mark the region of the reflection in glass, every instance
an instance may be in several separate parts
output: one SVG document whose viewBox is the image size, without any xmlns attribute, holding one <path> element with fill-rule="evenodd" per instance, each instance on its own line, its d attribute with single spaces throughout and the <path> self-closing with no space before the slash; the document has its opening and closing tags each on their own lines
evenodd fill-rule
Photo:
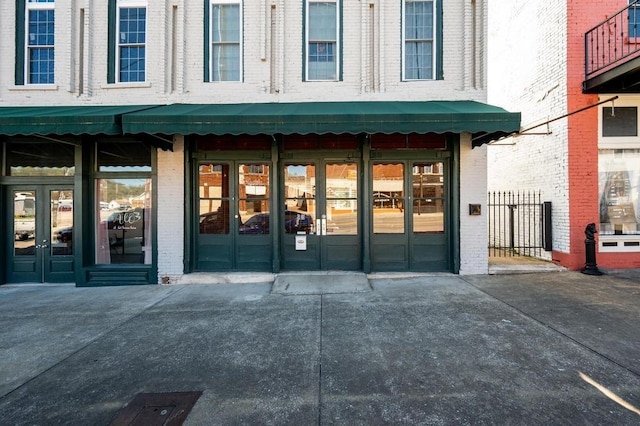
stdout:
<svg viewBox="0 0 640 426">
<path fill-rule="evenodd" d="M 436 163 L 414 163 L 412 168 L 413 182 L 413 233 L 440 233 L 444 232 L 444 177 L 443 173 L 444 169 L 443 163 L 440 162 Z"/>
<path fill-rule="evenodd" d="M 199 234 L 228 234 L 230 221 L 229 174 L 229 164 L 223 164 L 211 163 L 199 165 Z"/>
<path fill-rule="evenodd" d="M 6 144 L 6 166 L 7 174 L 13 176 L 74 176 L 75 172 L 74 161 L 74 146 L 69 144 L 63 144 L 52 142 L 43 143 L 39 142 L 20 141 Z"/>
<path fill-rule="evenodd" d="M 404 233 L 404 207 L 405 203 L 404 192 L 404 165 L 401 163 L 388 163 L 386 164 L 374 164 L 372 171 L 372 188 L 373 194 L 372 198 L 373 206 L 373 233 Z"/>
<path fill-rule="evenodd" d="M 73 255 L 72 239 L 73 231 L 73 190 L 52 190 L 50 192 L 51 208 L 50 212 L 51 234 L 51 255 Z"/>
<path fill-rule="evenodd" d="M 285 166 L 284 175 L 285 214 L 284 229 L 286 233 L 295 233 L 299 232 L 314 233 L 313 218 L 316 214 L 315 197 L 316 186 L 315 177 L 315 166 L 312 164 L 290 164 Z"/>
<path fill-rule="evenodd" d="M 152 180 L 145 178 L 126 178 L 122 179 L 97 179 L 96 232 L 96 264 L 123 264 L 127 263 L 146 264 L 151 264 L 152 246 L 151 232 L 152 226 Z"/>
<path fill-rule="evenodd" d="M 269 205 L 270 190 L 269 167 L 267 164 L 240 164 L 238 167 L 238 211 L 239 215 L 238 226 L 238 233 L 242 235 L 260 235 L 269 234 L 270 230 Z"/>
<path fill-rule="evenodd" d="M 338 164 L 326 164 L 326 203 L 327 235 L 356 235 L 358 230 L 357 202 L 358 196 L 358 169 L 356 163 L 342 163 Z"/>
<path fill-rule="evenodd" d="M 13 191 L 14 205 L 14 226 L 13 226 L 15 238 L 14 239 L 14 254 L 17 256 L 31 256 L 35 255 L 36 212 L 35 206 L 36 206 L 35 190 L 31 191 Z"/>
</svg>

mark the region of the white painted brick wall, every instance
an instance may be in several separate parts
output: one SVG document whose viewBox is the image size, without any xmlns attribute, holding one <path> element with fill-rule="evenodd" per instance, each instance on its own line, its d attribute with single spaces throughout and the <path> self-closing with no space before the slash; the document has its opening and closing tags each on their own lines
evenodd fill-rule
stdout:
<svg viewBox="0 0 640 426">
<path fill-rule="evenodd" d="M 393 100 L 409 101 L 446 100 L 467 100 L 486 101 L 487 93 L 485 87 L 486 11 L 483 5 L 477 7 L 476 36 L 471 31 L 472 3 L 466 0 L 444 0 L 444 53 L 443 58 L 444 80 L 402 82 L 401 77 L 401 6 L 399 1 L 373 0 L 367 2 L 343 1 L 343 80 L 338 82 L 302 82 L 302 0 L 273 0 L 264 7 L 263 0 L 245 0 L 244 5 L 244 73 L 242 82 L 204 83 L 203 29 L 204 13 L 202 0 L 149 0 L 147 12 L 147 81 L 143 84 L 107 85 L 107 1 L 77 0 L 56 0 L 56 49 L 55 86 L 46 90 L 36 87 L 14 86 L 14 65 L 11 60 L 0 61 L 0 106 L 28 105 L 149 104 L 185 103 L 231 103 Z M 158 255 L 159 277 L 175 278 L 183 269 L 184 157 L 182 139 L 178 140 L 174 152 L 158 151 Z M 476 226 L 483 217 L 465 218 L 462 238 L 464 242 L 462 269 L 464 273 L 486 272 L 486 231 Z M 461 151 L 465 184 L 461 190 L 465 202 L 484 203 L 479 195 L 486 192 L 485 148 Z M 0 0 L 0 55 L 4 58 L 15 58 L 15 2 Z M 85 40 L 79 39 L 81 9 L 85 17 Z M 84 74 L 80 75 L 80 62 L 82 46 Z M 273 29 L 268 25 L 272 12 L 275 17 Z"/>
<path fill-rule="evenodd" d="M 176 136 L 172 152 L 158 149 L 157 156 L 157 204 L 156 208 L 158 224 L 157 246 L 158 260 L 158 283 L 167 283 L 165 277 L 174 283 L 176 278 L 181 276 L 184 268 L 183 264 L 184 244 L 185 239 L 184 228 L 185 195 L 184 190 L 184 137 Z"/>
<path fill-rule="evenodd" d="M 365 2 L 343 1 L 343 80 L 336 82 L 303 82 L 302 33 L 302 0 L 274 0 L 265 7 L 262 0 L 245 0 L 244 5 L 244 80 L 240 82 L 203 83 L 204 13 L 203 0 L 183 0 L 149 1 L 147 9 L 147 83 L 139 85 L 110 85 L 106 84 L 107 68 L 107 1 L 56 0 L 56 61 L 54 90 L 42 90 L 36 87 L 14 87 L 14 69 L 12 61 L 0 61 L 0 105 L 77 104 L 116 104 L 133 99 L 139 104 L 192 103 L 219 103 L 375 100 L 470 100 L 487 101 L 484 79 L 484 7 L 477 8 L 479 28 L 476 32 L 476 66 L 472 68 L 471 2 L 460 0 L 444 1 L 444 80 L 401 82 L 401 2 L 374 0 Z M 15 1 L 1 1 L 0 6 L 0 48 L 3 58 L 12 58 L 15 54 Z M 272 12 L 277 16 L 275 23 L 276 45 L 271 55 L 269 18 Z M 278 93 L 270 93 L 271 68 L 277 71 Z M 79 40 L 80 14 L 81 8 L 85 15 L 85 40 Z M 84 76 L 79 76 L 80 48 L 84 45 Z M 371 55 L 372 43 L 376 53 L 373 60 Z M 176 25 L 173 29 L 174 10 Z M 363 90 L 365 86 L 376 90 Z M 81 80 L 85 86 L 80 90 Z"/>
<path fill-rule="evenodd" d="M 489 31 L 488 102 L 522 114 L 522 127 L 526 128 L 567 113 L 566 44 L 566 2 L 544 2 L 524 0 L 503 1 L 499 0 L 489 0 Z M 550 135 L 538 136 L 521 136 L 504 140 L 488 147 L 488 185 L 490 191 L 521 190 L 543 190 L 543 201 L 552 201 L 553 217 L 553 246 L 555 250 L 569 252 L 568 160 L 567 120 L 563 119 L 532 130 L 537 133 L 550 131 Z"/>
<path fill-rule="evenodd" d="M 487 176 L 485 169 L 487 158 L 487 145 L 471 149 L 471 138 L 469 134 L 462 134 L 460 142 L 460 240 L 460 275 L 481 274 L 488 274 L 488 232 L 486 199 L 487 187 Z M 469 204 L 481 204 L 481 215 L 469 215 Z"/>
</svg>

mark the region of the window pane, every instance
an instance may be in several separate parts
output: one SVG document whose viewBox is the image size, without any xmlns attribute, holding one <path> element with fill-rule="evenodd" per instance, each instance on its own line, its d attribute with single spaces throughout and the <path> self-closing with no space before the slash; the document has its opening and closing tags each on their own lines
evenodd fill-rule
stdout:
<svg viewBox="0 0 640 426">
<path fill-rule="evenodd" d="M 355 163 L 326 164 L 326 205 L 327 233 L 333 235 L 356 235 L 358 230 L 357 213 L 358 201 L 358 169 Z"/>
<path fill-rule="evenodd" d="M 228 45 L 213 45 L 213 81 L 240 81 L 240 45 Z"/>
<path fill-rule="evenodd" d="M 404 165 L 401 163 L 375 164 L 372 171 L 373 182 L 372 188 L 373 192 L 372 196 L 373 208 L 373 229 L 374 233 L 404 233 Z"/>
<path fill-rule="evenodd" d="M 405 39 L 433 39 L 433 2 L 406 2 L 405 7 Z"/>
<path fill-rule="evenodd" d="M 616 107 L 615 109 L 611 107 L 603 107 L 602 112 L 602 137 L 638 136 L 637 125 L 637 107 Z"/>
<path fill-rule="evenodd" d="M 146 8 L 120 8 L 120 18 L 119 25 L 120 36 L 119 34 L 121 44 L 140 44 L 145 43 L 146 33 Z"/>
<path fill-rule="evenodd" d="M 309 28 L 308 32 L 310 41 L 333 41 L 337 40 L 336 20 L 337 7 L 336 3 L 321 3 L 311 2 L 309 5 Z"/>
<path fill-rule="evenodd" d="M 72 237 L 73 233 L 73 190 L 59 191 L 50 191 L 51 209 L 50 214 L 51 221 L 51 255 L 73 255 Z"/>
<path fill-rule="evenodd" d="M 433 71 L 432 66 L 433 61 L 432 42 L 405 42 L 405 79 L 427 79 L 432 78 Z"/>
<path fill-rule="evenodd" d="M 145 81 L 145 47 L 122 47 L 120 50 L 120 82 L 134 82 Z"/>
<path fill-rule="evenodd" d="M 228 234 L 230 231 L 230 195 L 229 164 L 210 163 L 199 166 L 199 230 L 200 234 Z"/>
<path fill-rule="evenodd" d="M 240 42 L 240 8 L 238 4 L 226 4 L 224 5 L 213 5 L 212 8 L 213 19 L 212 24 L 213 42 Z"/>
<path fill-rule="evenodd" d="M 238 206 L 239 217 L 238 226 L 238 230 L 239 234 L 247 235 L 258 234 L 269 234 L 270 217 L 269 200 L 270 193 L 269 166 L 265 164 L 240 164 L 238 170 L 239 181 L 238 192 L 239 199 Z"/>
<path fill-rule="evenodd" d="M 443 175 L 444 167 L 443 163 L 413 163 L 413 233 L 444 233 L 444 179 Z"/>
<path fill-rule="evenodd" d="M 36 212 L 36 204 L 35 191 L 14 191 L 13 195 L 14 201 L 14 255 L 19 256 L 31 256 L 35 255 Z"/>
<path fill-rule="evenodd" d="M 315 200 L 315 193 L 316 187 L 315 176 L 315 166 L 311 164 L 291 164 L 285 166 L 284 174 L 285 218 L 284 228 L 286 233 L 295 233 L 302 231 L 309 233 L 313 233 L 313 219 L 316 215 Z"/>
<path fill-rule="evenodd" d="M 151 234 L 152 224 L 152 204 L 151 179 L 97 179 L 96 184 L 97 199 L 96 212 L 96 264 L 151 264 L 152 244 Z"/>
<path fill-rule="evenodd" d="M 609 149 L 599 151 L 600 218 L 600 228 L 599 232 L 603 235 L 616 235 L 639 234 L 638 222 L 640 224 L 640 150 L 613 150 Z"/>
</svg>

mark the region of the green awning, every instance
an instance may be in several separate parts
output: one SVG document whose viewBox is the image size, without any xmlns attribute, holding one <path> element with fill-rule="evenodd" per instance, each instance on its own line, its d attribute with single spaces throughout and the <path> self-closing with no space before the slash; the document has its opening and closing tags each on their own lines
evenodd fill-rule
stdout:
<svg viewBox="0 0 640 426">
<path fill-rule="evenodd" d="M 146 109 L 153 107 L 153 105 L 144 106 L 103 106 L 91 105 L 89 106 L 28 106 L 0 107 L 0 135 L 10 136 L 25 135 L 79 135 L 83 134 L 94 135 L 98 134 L 113 135 L 122 135 L 122 116 L 125 114 Z"/>
<path fill-rule="evenodd" d="M 334 134 L 385 133 L 471 133 L 483 143 L 494 137 L 501 137 L 518 131 L 520 127 L 520 113 L 512 113 L 498 107 L 473 101 L 450 101 L 394 102 L 375 101 L 371 102 L 324 102 L 290 103 L 234 104 L 174 104 L 131 113 L 123 116 L 123 132 L 130 134 L 148 133 L 153 134 L 182 134 L 186 135 L 227 134 L 235 135 L 244 134 L 252 135 L 263 134 Z"/>
</svg>

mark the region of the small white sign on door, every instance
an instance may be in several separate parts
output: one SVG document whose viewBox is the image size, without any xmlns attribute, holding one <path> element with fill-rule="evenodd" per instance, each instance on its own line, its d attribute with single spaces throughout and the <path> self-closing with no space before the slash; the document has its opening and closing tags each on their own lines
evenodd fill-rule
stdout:
<svg viewBox="0 0 640 426">
<path fill-rule="evenodd" d="M 296 251 L 306 251 L 307 249 L 307 235 L 303 233 L 304 234 L 297 234 L 295 237 L 295 247 Z"/>
</svg>

